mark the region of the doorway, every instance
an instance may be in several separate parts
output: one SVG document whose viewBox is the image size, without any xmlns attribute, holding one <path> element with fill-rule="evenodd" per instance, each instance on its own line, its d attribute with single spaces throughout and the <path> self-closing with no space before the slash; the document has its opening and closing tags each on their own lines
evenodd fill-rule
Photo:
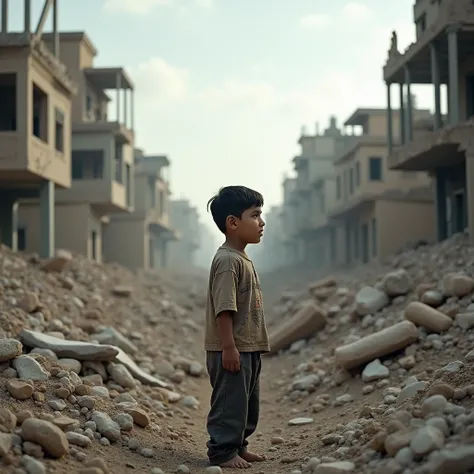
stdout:
<svg viewBox="0 0 474 474">
<path fill-rule="evenodd" d="M 453 198 L 452 207 L 453 205 L 452 213 L 453 229 L 454 233 L 463 233 L 467 226 L 467 215 L 466 194 L 464 189 L 460 189 L 453 193 Z"/>
</svg>

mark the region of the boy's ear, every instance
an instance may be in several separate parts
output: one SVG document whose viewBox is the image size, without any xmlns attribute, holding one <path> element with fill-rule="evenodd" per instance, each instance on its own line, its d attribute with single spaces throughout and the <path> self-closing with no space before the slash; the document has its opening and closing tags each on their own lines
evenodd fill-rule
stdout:
<svg viewBox="0 0 474 474">
<path fill-rule="evenodd" d="M 226 224 L 228 228 L 232 229 L 236 229 L 238 225 L 237 219 L 235 216 L 231 215 L 229 215 L 226 220 Z"/>
</svg>

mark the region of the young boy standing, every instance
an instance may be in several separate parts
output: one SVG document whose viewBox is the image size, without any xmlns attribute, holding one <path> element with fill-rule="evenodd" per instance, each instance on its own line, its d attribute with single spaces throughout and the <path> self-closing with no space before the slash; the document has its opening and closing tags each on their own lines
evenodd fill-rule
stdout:
<svg viewBox="0 0 474 474">
<path fill-rule="evenodd" d="M 262 294 L 258 276 L 252 262 L 245 251 L 247 245 L 260 243 L 265 223 L 262 218 L 263 198 L 261 194 L 243 186 L 223 187 L 208 203 L 215 223 L 225 237 L 225 243 L 218 249 L 211 265 L 206 312 L 206 326 L 205 349 L 207 353 L 207 368 L 212 388 L 211 406 L 207 422 L 207 427 L 210 438 L 207 444 L 210 463 L 225 468 L 250 468 L 252 462 L 264 461 L 267 457 L 247 451 L 247 438 L 256 430 L 259 414 L 259 378 L 261 367 L 261 353 L 270 351 L 264 316 Z"/>
</svg>

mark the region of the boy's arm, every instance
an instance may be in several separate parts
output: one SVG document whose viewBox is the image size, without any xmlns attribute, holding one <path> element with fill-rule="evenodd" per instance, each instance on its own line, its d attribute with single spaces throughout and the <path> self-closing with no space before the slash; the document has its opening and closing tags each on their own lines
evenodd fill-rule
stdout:
<svg viewBox="0 0 474 474">
<path fill-rule="evenodd" d="M 218 332 L 222 347 L 222 363 L 224 368 L 232 372 L 240 371 L 240 355 L 236 347 L 233 332 L 233 317 L 232 313 L 228 311 L 224 311 L 219 314 L 217 320 L 217 324 Z"/>
<path fill-rule="evenodd" d="M 237 296 L 238 278 L 236 274 L 233 270 L 227 270 L 216 273 L 214 277 L 212 285 L 212 296 L 217 322 L 217 327 L 222 349 L 222 362 L 225 369 L 233 372 L 240 370 L 240 355 L 236 348 L 233 332 L 233 317 L 237 310 Z"/>
</svg>

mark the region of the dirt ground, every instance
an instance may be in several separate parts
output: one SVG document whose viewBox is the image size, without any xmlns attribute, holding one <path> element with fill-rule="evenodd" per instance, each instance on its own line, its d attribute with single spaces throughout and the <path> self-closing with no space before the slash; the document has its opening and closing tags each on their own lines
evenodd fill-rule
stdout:
<svg viewBox="0 0 474 474">
<path fill-rule="evenodd" d="M 377 391 L 365 397 L 361 392 L 363 384 L 360 377 L 354 377 L 342 385 L 331 390 L 320 389 L 299 403 L 280 401 L 281 394 L 285 391 L 291 371 L 306 358 L 287 355 L 275 358 L 265 358 L 261 382 L 261 418 L 257 433 L 250 439 L 250 448 L 256 452 L 268 454 L 268 461 L 254 464 L 247 472 L 262 474 L 290 474 L 292 470 L 300 468 L 305 459 L 315 456 L 319 457 L 331 454 L 337 448 L 324 446 L 320 441 L 321 437 L 334 431 L 337 425 L 357 418 L 363 407 L 367 405 L 377 406 L 381 401 L 381 392 Z M 131 435 L 137 437 L 144 445 L 154 448 L 156 455 L 151 459 L 145 458 L 120 443 L 105 448 L 94 442 L 87 450 L 88 458 L 99 457 L 106 461 L 111 473 L 150 473 L 152 469 L 158 467 L 166 474 L 176 472 L 179 465 L 185 464 L 192 474 L 204 474 L 207 466 L 206 447 L 207 436 L 205 425 L 210 389 L 205 377 L 192 382 L 195 395 L 202 403 L 198 410 L 184 409 L 182 413 L 173 417 L 173 435 L 147 432 L 147 430 L 138 430 Z M 310 408 L 317 396 L 323 392 L 335 397 L 345 393 L 350 393 L 354 399 L 353 403 L 334 408 L 328 407 L 322 412 L 313 414 Z M 48 467 L 55 473 L 71 473 L 82 465 L 70 455 L 59 464 L 55 461 L 48 461 Z M 311 416 L 314 420 L 313 424 L 297 427 L 288 427 L 288 421 L 297 416 Z M 440 367 L 453 360 L 452 354 L 447 358 L 440 353 L 434 361 L 430 360 L 431 366 Z M 270 451 L 272 436 L 283 437 L 285 443 Z M 164 418 L 162 425 L 164 431 L 168 424 Z M 419 365 L 416 370 L 423 370 L 423 366 Z"/>
</svg>

